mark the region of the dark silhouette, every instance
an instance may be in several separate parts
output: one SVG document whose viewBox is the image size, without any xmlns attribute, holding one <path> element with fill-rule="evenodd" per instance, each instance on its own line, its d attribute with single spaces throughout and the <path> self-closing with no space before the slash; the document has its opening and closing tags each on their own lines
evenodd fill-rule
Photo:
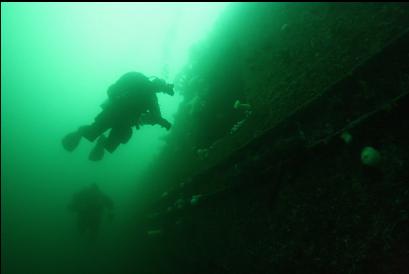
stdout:
<svg viewBox="0 0 409 274">
<path fill-rule="evenodd" d="M 107 213 L 107 217 L 112 220 L 113 216 L 113 203 L 111 199 L 100 190 L 96 183 L 93 184 L 74 194 L 73 198 L 71 202 L 67 208 L 77 214 L 77 223 L 78 229 L 81 235 L 85 236 L 89 240 L 95 241 L 99 233 L 100 227 L 104 214 Z"/>
<path fill-rule="evenodd" d="M 92 142 L 98 138 L 97 143 L 89 156 L 90 160 L 97 161 L 102 159 L 105 150 L 111 153 L 121 144 L 127 143 L 132 135 L 132 127 L 135 126 L 137 130 L 141 124 L 149 124 L 153 125 L 158 124 L 169 130 L 171 125 L 167 120 L 162 117 L 156 93 L 161 92 L 174 96 L 173 86 L 158 78 L 150 79 L 138 72 L 130 72 L 123 75 L 117 82 L 110 86 L 107 92 L 109 97 L 101 106 L 103 110 L 95 119 L 93 124 L 81 127 L 77 130 L 65 136 L 62 141 L 64 148 L 68 151 L 73 151 L 78 145 L 82 137 L 87 139 Z M 103 133 L 110 129 L 109 136 L 105 137 Z"/>
</svg>

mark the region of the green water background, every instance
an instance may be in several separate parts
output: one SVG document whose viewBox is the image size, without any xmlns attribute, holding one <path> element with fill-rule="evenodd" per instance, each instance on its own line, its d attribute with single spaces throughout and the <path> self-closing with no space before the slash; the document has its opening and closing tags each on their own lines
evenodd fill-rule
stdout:
<svg viewBox="0 0 409 274">
<path fill-rule="evenodd" d="M 168 133 L 160 127 L 146 126 L 135 133 L 128 144 L 119 148 L 114 154 L 106 156 L 103 161 L 96 163 L 87 160 L 92 144 L 84 140 L 73 154 L 64 151 L 60 143 L 63 136 L 81 125 L 89 124 L 100 110 L 99 105 L 106 97 L 106 88 L 127 71 L 140 71 L 146 74 L 163 77 L 172 82 L 177 74 L 187 62 L 191 46 L 206 37 L 218 15 L 227 4 L 223 3 L 184 4 L 90 3 L 1 3 L 1 115 L 2 249 L 2 273 L 78 273 L 80 268 L 85 274 L 113 268 L 108 259 L 120 254 L 119 243 L 126 242 L 126 236 L 122 233 L 131 221 L 135 203 L 132 196 L 145 186 L 138 184 L 138 178 L 154 161 L 164 144 L 163 138 Z M 74 217 L 66 208 L 72 194 L 92 182 L 96 182 L 115 202 L 116 216 L 113 224 L 104 223 L 98 246 L 91 247 L 82 242 L 76 235 Z M 177 94 L 173 97 L 159 95 L 159 100 L 163 116 L 171 122 L 183 97 Z"/>
</svg>

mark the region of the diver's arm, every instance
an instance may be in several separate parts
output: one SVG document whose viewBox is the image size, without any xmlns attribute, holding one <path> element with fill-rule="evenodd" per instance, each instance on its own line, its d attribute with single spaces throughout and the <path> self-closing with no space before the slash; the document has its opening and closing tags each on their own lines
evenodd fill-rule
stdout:
<svg viewBox="0 0 409 274">
<path fill-rule="evenodd" d="M 171 123 L 165 119 L 161 117 L 161 120 L 156 124 L 158 124 L 163 127 L 167 129 L 168 130 L 170 130 L 171 126 Z"/>
<path fill-rule="evenodd" d="M 171 126 L 170 122 L 169 122 L 161 116 L 160 108 L 158 102 L 156 95 L 155 95 L 154 99 L 149 110 L 149 111 L 151 114 L 153 121 L 155 121 L 155 123 L 160 125 L 160 126 L 164 127 L 168 130 L 169 130 Z"/>
</svg>

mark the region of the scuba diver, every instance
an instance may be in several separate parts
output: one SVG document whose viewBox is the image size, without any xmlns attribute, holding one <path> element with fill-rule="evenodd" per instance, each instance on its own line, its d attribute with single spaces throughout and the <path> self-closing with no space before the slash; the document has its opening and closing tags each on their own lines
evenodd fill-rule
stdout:
<svg viewBox="0 0 409 274">
<path fill-rule="evenodd" d="M 108 209 L 108 217 L 111 221 L 114 215 L 113 212 L 113 203 L 111 199 L 101 191 L 96 183 L 93 184 L 74 194 L 71 202 L 67 208 L 77 214 L 77 224 L 80 234 L 86 237 L 91 241 L 95 241 L 99 233 L 100 226 L 104 212 Z"/>
<path fill-rule="evenodd" d="M 156 93 L 161 92 L 172 96 L 174 95 L 173 84 L 168 84 L 164 80 L 154 77 L 151 79 L 138 72 L 128 72 L 121 77 L 112 85 L 108 88 L 108 99 L 101 105 L 102 111 L 94 120 L 93 124 L 80 127 L 74 132 L 68 134 L 63 138 L 62 143 L 63 147 L 68 151 L 73 151 L 78 145 L 82 137 L 92 142 L 98 138 L 96 145 L 91 151 L 88 158 L 93 161 L 98 161 L 103 158 L 105 149 L 112 154 L 120 144 L 126 144 L 132 136 L 132 127 L 135 126 L 138 130 L 140 125 L 147 124 L 153 125 L 157 124 L 169 130 L 171 125 L 167 120 L 162 117 Z M 104 132 L 110 129 L 108 137 L 105 137 Z"/>
</svg>

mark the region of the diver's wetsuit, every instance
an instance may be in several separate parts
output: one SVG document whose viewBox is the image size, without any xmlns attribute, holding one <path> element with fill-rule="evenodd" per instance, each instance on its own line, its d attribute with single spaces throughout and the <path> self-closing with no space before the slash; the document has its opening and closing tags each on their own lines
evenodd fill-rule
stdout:
<svg viewBox="0 0 409 274">
<path fill-rule="evenodd" d="M 161 116 L 160 110 L 156 93 L 152 90 L 151 83 L 148 78 L 137 72 L 129 72 L 124 75 L 114 84 L 108 89 L 109 100 L 106 106 L 104 106 L 102 111 L 95 119 L 92 125 L 81 127 L 82 136 L 92 142 L 99 136 L 112 127 L 104 146 L 106 150 L 112 153 L 118 147 L 120 143 L 124 144 L 128 142 L 132 135 L 132 126 L 138 126 L 139 120 L 142 113 L 148 112 L 156 123 L 161 124 L 164 119 Z"/>
<path fill-rule="evenodd" d="M 99 230 L 103 215 L 105 210 L 113 211 L 113 203 L 111 199 L 103 193 L 96 187 L 90 187 L 86 188 L 75 194 L 70 205 L 69 204 L 69 209 L 77 214 L 77 223 L 79 232 L 94 240 L 98 235 Z"/>
</svg>

